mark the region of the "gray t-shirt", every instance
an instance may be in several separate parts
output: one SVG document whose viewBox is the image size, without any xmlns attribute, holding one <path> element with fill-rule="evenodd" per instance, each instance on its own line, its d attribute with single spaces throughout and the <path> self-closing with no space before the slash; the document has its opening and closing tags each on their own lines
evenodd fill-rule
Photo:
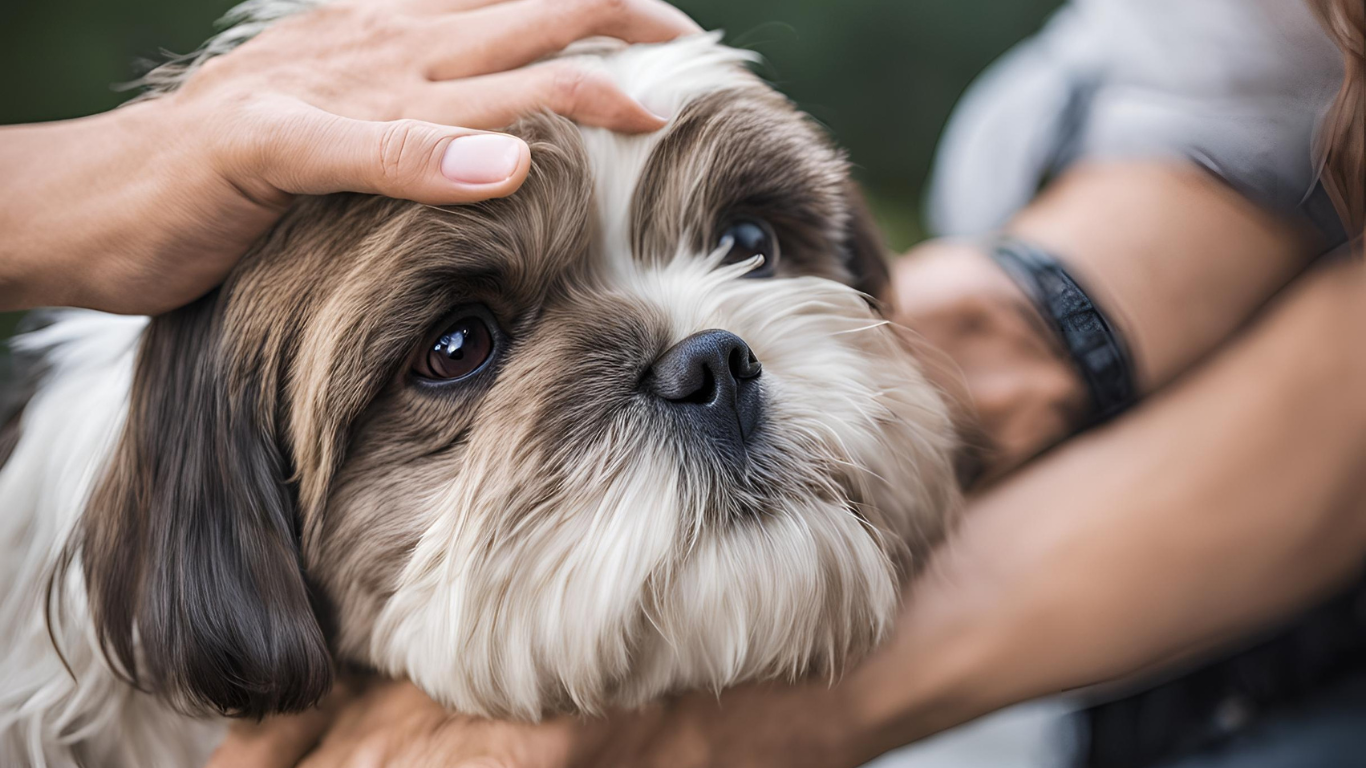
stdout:
<svg viewBox="0 0 1366 768">
<path fill-rule="evenodd" d="M 1342 56 L 1303 0 L 1071 0 L 1039 35 L 1010 52 L 975 83 L 958 107 L 939 150 L 930 198 L 930 224 L 941 235 L 978 235 L 997 229 L 1032 199 L 1044 179 L 1080 159 L 1175 158 L 1197 162 L 1258 203 L 1283 212 L 1300 212 L 1333 237 L 1341 235 L 1341 226 L 1320 186 L 1314 148 L 1317 127 L 1332 103 L 1343 79 Z"/>
</svg>

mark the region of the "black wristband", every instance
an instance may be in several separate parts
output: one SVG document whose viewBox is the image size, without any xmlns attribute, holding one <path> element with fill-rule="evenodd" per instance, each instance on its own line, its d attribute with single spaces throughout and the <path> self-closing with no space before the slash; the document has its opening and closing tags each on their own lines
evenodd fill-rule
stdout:
<svg viewBox="0 0 1366 768">
<path fill-rule="evenodd" d="M 1125 411 L 1138 400 L 1132 359 L 1120 332 L 1059 261 L 1042 250 L 1016 240 L 1001 240 L 991 250 L 992 257 L 1026 293 L 1056 332 L 1059 340 L 1085 382 L 1092 400 L 1092 424 L 1106 421 Z"/>
</svg>

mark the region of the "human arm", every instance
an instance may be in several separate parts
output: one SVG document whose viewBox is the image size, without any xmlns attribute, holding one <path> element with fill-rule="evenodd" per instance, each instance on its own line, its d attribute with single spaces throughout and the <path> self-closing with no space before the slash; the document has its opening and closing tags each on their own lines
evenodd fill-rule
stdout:
<svg viewBox="0 0 1366 768">
<path fill-rule="evenodd" d="M 1007 225 L 1006 232 L 1053 252 L 1086 287 L 1127 338 L 1137 364 L 1137 383 L 1141 393 L 1153 393 L 1209 354 L 1305 268 L 1322 246 L 1317 235 L 1298 223 L 1257 207 L 1200 168 L 1176 163 L 1109 163 L 1079 166 L 1065 175 Z M 1088 402 L 1085 386 L 1041 317 L 1013 281 L 986 256 L 990 242 L 932 241 L 914 250 L 896 265 L 897 320 L 950 360 L 937 377 L 949 388 L 965 385 L 972 418 L 980 419 L 992 453 L 990 474 L 997 476 L 1085 425 Z"/>
<path fill-rule="evenodd" d="M 394 0 L 386 3 L 336 2 L 282 21 L 225 55 L 210 59 L 173 93 L 89 118 L 0 129 L 0 310 L 48 305 L 74 305 L 127 313 L 158 313 L 195 299 L 218 283 L 244 251 L 279 217 L 295 195 L 356 191 L 444 205 L 511 195 L 530 171 L 530 151 L 518 138 L 476 135 L 508 124 L 528 112 L 547 107 L 589 124 L 636 132 L 658 129 L 665 122 L 602 77 L 560 61 L 518 69 L 583 37 L 603 34 L 637 42 L 660 41 L 698 30 L 688 18 L 659 0 Z"/>
<path fill-rule="evenodd" d="M 1366 267 L 1359 262 L 1334 265 L 1305 277 L 1251 332 L 1131 417 L 1063 446 L 975 501 L 957 536 L 917 587 L 895 644 L 857 675 L 892 677 L 900 663 L 913 691 L 884 686 L 885 698 L 868 720 L 889 722 L 882 745 L 898 744 L 1016 701 L 1126 676 L 1209 648 L 1281 619 L 1359 574 L 1366 557 L 1366 359 L 1359 334 L 1366 324 Z"/>
</svg>

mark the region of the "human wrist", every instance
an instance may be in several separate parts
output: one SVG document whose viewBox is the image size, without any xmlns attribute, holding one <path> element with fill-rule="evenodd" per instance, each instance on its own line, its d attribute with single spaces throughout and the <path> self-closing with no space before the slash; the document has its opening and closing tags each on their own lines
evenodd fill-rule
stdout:
<svg viewBox="0 0 1366 768">
<path fill-rule="evenodd" d="M 945 622 L 913 610 L 907 617 L 925 629 L 914 629 L 908 621 L 902 630 L 910 637 L 898 638 L 834 688 L 845 732 L 840 743 L 843 765 L 858 766 L 884 754 L 981 716 L 1003 705 L 1006 691 L 998 685 L 1012 666 L 999 664 L 1001 642 L 990 636 L 992 621 L 970 621 L 965 610 Z"/>
<path fill-rule="evenodd" d="M 164 180 L 178 175 L 173 164 L 165 161 L 175 142 L 167 141 L 165 119 L 152 103 L 140 103 L 88 117 L 61 122 L 19 127 L 5 165 L 30 180 L 29 192 L 9 204 L 11 238 L 6 244 L 0 283 L 5 308 L 23 310 L 44 306 L 101 306 L 101 288 L 129 253 L 146 248 L 146 239 L 158 231 L 153 223 L 166 198 Z M 62 200 L 62 206 L 38 204 L 45 200 Z"/>
<path fill-rule="evenodd" d="M 1086 385 L 1050 327 L 1025 293 L 989 256 L 989 243 L 966 241 L 936 241 L 917 248 L 896 266 L 897 320 L 930 343 L 923 356 L 928 374 L 959 408 L 969 440 L 986 443 L 985 469 L 988 476 L 1014 467 L 1084 425 L 1089 399 Z"/>
</svg>

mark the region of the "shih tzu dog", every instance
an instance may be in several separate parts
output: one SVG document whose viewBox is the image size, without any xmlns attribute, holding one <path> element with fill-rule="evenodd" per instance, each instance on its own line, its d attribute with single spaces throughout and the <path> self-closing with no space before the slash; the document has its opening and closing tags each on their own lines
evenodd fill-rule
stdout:
<svg viewBox="0 0 1366 768">
<path fill-rule="evenodd" d="M 956 441 L 945 403 L 875 307 L 886 280 L 882 251 L 840 154 L 814 124 L 747 69 L 748 56 L 707 35 L 660 45 L 578 49 L 630 93 L 676 117 L 657 135 L 626 137 L 543 114 L 509 129 L 532 143 L 534 171 L 513 198 L 451 209 L 350 194 L 300 200 L 216 292 L 188 307 L 151 320 L 71 312 L 15 341 L 24 397 L 0 447 L 0 764 L 158 766 L 201 762 L 222 733 L 223 716 L 258 716 L 310 707 L 328 689 L 338 664 L 410 679 L 443 705 L 467 713 L 532 720 L 556 712 L 596 713 L 688 689 L 717 689 L 747 680 L 835 673 L 887 634 L 906 578 L 945 530 L 960 496 L 952 465 Z"/>
</svg>

